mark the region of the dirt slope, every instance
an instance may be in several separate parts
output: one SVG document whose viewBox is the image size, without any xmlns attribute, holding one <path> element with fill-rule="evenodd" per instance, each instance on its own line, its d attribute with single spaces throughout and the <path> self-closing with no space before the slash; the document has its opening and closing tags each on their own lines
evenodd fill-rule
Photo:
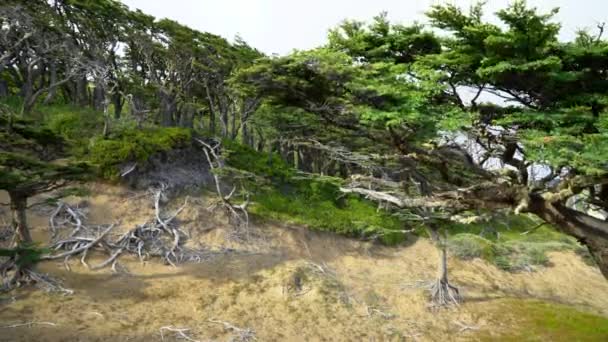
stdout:
<svg viewBox="0 0 608 342">
<path fill-rule="evenodd" d="M 238 250 L 202 263 L 173 268 L 152 261 L 142 264 L 126 256 L 120 260 L 129 273 L 114 274 L 108 269 L 95 272 L 89 271 L 74 259 L 71 272 L 66 271 L 61 263 L 45 263 L 39 268 L 64 281 L 76 293 L 70 296 L 23 290 L 0 296 L 0 341 L 161 341 L 160 329 L 167 326 L 191 329 L 184 333 L 194 341 L 226 341 L 255 335 L 258 341 L 313 341 L 490 340 L 508 338 L 537 318 L 522 313 L 522 308 L 545 304 L 538 302 L 560 303 L 596 315 L 608 317 L 608 284 L 596 270 L 571 253 L 551 253 L 552 266 L 535 273 L 515 274 L 504 272 L 480 260 L 468 261 L 450 260 L 452 280 L 463 290 L 466 301 L 459 309 L 429 309 L 424 284 L 435 276 L 436 250 L 426 239 L 413 240 L 396 249 L 278 224 L 255 224 L 252 240 L 246 244 L 226 241 L 227 226 L 224 218 L 207 210 L 205 196 L 193 199 L 179 218 L 191 235 L 193 242 Z M 132 193 L 123 188 L 97 184 L 90 187 L 94 195 L 87 199 L 91 224 L 118 221 L 124 229 L 150 219 L 153 211 L 149 197 L 144 193 Z M 28 213 L 36 236 L 41 242 L 49 237 L 46 229 L 48 217 L 42 209 Z M 569 340 L 568 335 L 551 335 L 526 335 L 532 340 Z M 164 341 L 182 340 L 176 333 L 164 329 Z M 50 322 L 57 325 L 35 324 L 17 327 L 5 326 L 25 322 Z M 578 339 L 596 340 L 598 335 L 576 335 Z M 230 329 L 219 320 L 250 331 Z M 597 317 L 600 325 L 608 321 Z"/>
</svg>

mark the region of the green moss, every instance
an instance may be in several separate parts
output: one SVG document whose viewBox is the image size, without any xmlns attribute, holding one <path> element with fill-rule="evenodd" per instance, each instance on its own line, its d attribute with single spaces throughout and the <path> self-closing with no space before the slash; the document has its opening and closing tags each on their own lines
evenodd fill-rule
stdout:
<svg viewBox="0 0 608 342">
<path fill-rule="evenodd" d="M 191 131 L 187 129 L 174 127 L 168 128 L 128 129 L 121 130 L 114 133 L 106 139 L 99 137 L 92 139 L 89 148 L 88 159 L 94 164 L 98 166 L 102 177 L 112 179 L 117 178 L 119 170 L 118 167 L 121 163 L 128 161 L 135 161 L 144 162 L 154 154 L 176 148 L 187 146 L 191 143 Z"/>
<path fill-rule="evenodd" d="M 506 332 L 499 332 L 499 336 L 493 335 L 489 337 L 489 333 L 481 333 L 477 336 L 479 340 L 524 341 L 608 341 L 608 318 L 580 311 L 570 306 L 533 300 L 520 300 L 512 299 L 498 302 L 496 316 L 511 315 L 516 321 L 517 329 Z M 498 318 L 503 322 L 503 318 Z"/>
</svg>

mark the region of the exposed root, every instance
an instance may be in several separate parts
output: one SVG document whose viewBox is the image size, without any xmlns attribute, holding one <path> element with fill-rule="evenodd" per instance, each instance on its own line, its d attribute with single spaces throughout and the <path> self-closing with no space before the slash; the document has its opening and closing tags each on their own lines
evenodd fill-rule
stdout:
<svg viewBox="0 0 608 342">
<path fill-rule="evenodd" d="M 0 292 L 8 292 L 16 288 L 26 285 L 34 285 L 48 292 L 57 292 L 65 295 L 69 295 L 73 294 L 73 290 L 64 287 L 56 280 L 47 275 L 37 272 L 33 268 L 19 266 L 13 257 L 11 258 L 0 266 L 0 276 L 3 281 L 0 287 Z"/>
<path fill-rule="evenodd" d="M 245 194 L 246 200 L 242 203 L 237 205 L 232 203 L 231 199 L 237 190 L 234 186 L 228 195 L 223 194 L 220 178 L 217 171 L 224 168 L 224 163 L 219 154 L 220 142 L 214 142 L 210 144 L 200 139 L 196 139 L 202 146 L 215 183 L 217 193 L 220 200 L 218 204 L 228 213 L 235 228 L 235 233 L 232 237 L 238 240 L 241 240 L 243 236 L 246 241 L 250 240 L 249 221 L 249 215 L 247 209 L 249 202 L 249 195 Z M 214 209 L 219 205 L 214 205 L 209 208 Z"/>
<path fill-rule="evenodd" d="M 160 328 L 161 340 L 165 341 L 164 340 L 164 332 L 167 331 L 175 333 L 176 336 L 185 340 L 193 342 L 202 342 L 199 340 L 197 340 L 190 337 L 185 333 L 191 329 L 185 328 L 177 328 L 170 326 L 165 326 Z"/>
<path fill-rule="evenodd" d="M 102 226 L 89 226 L 83 223 L 86 217 L 81 210 L 71 207 L 65 203 L 60 203 L 57 209 L 51 214 L 50 223 L 53 239 L 51 249 L 56 251 L 63 250 L 64 252 L 41 256 L 43 260 L 52 260 L 63 259 L 66 269 L 70 270 L 69 261 L 72 256 L 80 255 L 80 263 L 89 269 L 96 270 L 111 266 L 112 270 L 117 273 L 127 272 L 118 262 L 118 258 L 125 253 L 135 255 L 142 261 L 152 257 L 159 257 L 169 264 L 175 266 L 180 263 L 189 262 L 201 262 L 218 253 L 203 248 L 199 249 L 193 249 L 185 246 L 188 235 L 178 227 L 175 218 L 188 206 L 188 197 L 180 208 L 169 214 L 164 214 L 161 208 L 161 201 L 164 197 L 165 185 L 161 185 L 151 191 L 155 210 L 153 219 L 128 231 L 113 239 L 110 234 L 116 225 Z M 99 264 L 89 265 L 87 258 L 93 250 L 107 254 L 107 258 Z"/>
<path fill-rule="evenodd" d="M 459 306 L 462 299 L 458 289 L 454 286 L 450 284 L 447 280 L 443 279 L 439 279 L 430 287 L 432 306 L 435 307 L 443 307 L 453 305 Z"/>
<path fill-rule="evenodd" d="M 233 333 L 234 335 L 230 341 L 239 342 L 248 342 L 257 340 L 255 331 L 250 328 L 240 328 L 228 322 L 213 319 L 209 319 L 208 322 L 216 324 L 220 324 L 223 325 L 224 329 Z"/>
<path fill-rule="evenodd" d="M 460 321 L 456 321 L 456 320 L 452 322 L 459 327 L 459 333 L 466 332 L 464 331 L 471 330 L 478 330 L 481 329 L 477 326 L 469 325 L 464 323 Z"/>
<path fill-rule="evenodd" d="M 396 317 L 396 315 L 391 313 L 385 312 L 381 310 L 374 307 L 366 306 L 366 310 L 368 318 L 369 317 L 378 316 L 384 319 L 388 320 L 392 319 Z"/>
<path fill-rule="evenodd" d="M 42 322 L 30 321 L 32 322 L 18 323 L 12 324 L 4 326 L 0 326 L 0 329 L 11 328 L 24 327 L 22 326 L 29 327 L 30 327 L 34 325 L 40 325 L 53 326 L 57 326 L 57 324 L 52 322 Z"/>
</svg>

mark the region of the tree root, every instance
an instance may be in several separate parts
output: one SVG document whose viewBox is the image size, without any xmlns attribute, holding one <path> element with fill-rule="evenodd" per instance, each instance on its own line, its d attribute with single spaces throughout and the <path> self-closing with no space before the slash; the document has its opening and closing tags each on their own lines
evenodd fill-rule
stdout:
<svg viewBox="0 0 608 342">
<path fill-rule="evenodd" d="M 249 215 L 247 209 L 249 202 L 249 195 L 247 194 L 244 202 L 238 205 L 232 204 L 231 199 L 236 191 L 236 187 L 233 187 L 229 194 L 225 196 L 223 193 L 219 175 L 217 171 L 224 168 L 224 163 L 219 154 L 220 143 L 216 141 L 213 146 L 200 139 L 196 139 L 203 147 L 203 151 L 205 154 L 209 167 L 214 178 L 217 193 L 220 200 L 219 205 L 224 208 L 229 215 L 235 229 L 235 233 L 231 236 L 236 240 L 250 241 L 249 220 Z M 218 205 L 214 205 L 209 208 L 214 210 Z"/>
<path fill-rule="evenodd" d="M 240 328 L 228 322 L 213 319 L 209 319 L 208 322 L 216 324 L 220 324 L 223 325 L 224 329 L 231 332 L 235 334 L 231 339 L 231 341 L 240 342 L 246 342 L 257 341 L 256 334 L 254 330 L 250 328 Z"/>
<path fill-rule="evenodd" d="M 179 338 L 184 339 L 191 342 L 202 342 L 199 340 L 197 340 L 190 337 L 185 333 L 191 329 L 185 328 L 176 328 L 172 326 L 164 326 L 159 329 L 161 336 L 161 340 L 164 341 L 164 331 L 167 331 L 174 332 Z"/>
<path fill-rule="evenodd" d="M 49 219 L 54 242 L 50 245 L 52 250 L 61 250 L 65 252 L 41 256 L 43 260 L 52 260 L 63 259 L 66 269 L 70 270 L 69 261 L 71 257 L 79 255 L 82 265 L 92 270 L 96 270 L 111 266 L 112 270 L 117 273 L 125 268 L 118 263 L 118 258 L 124 254 L 136 255 L 142 262 L 151 257 L 159 257 L 169 264 L 175 266 L 180 263 L 189 262 L 201 262 L 210 258 L 214 253 L 206 249 L 194 249 L 183 246 L 189 236 L 175 224 L 175 218 L 184 210 L 188 203 L 188 197 L 181 207 L 169 215 L 163 214 L 161 207 L 161 200 L 167 187 L 162 184 L 156 188 L 149 190 L 153 197 L 155 211 L 153 220 L 139 225 L 114 239 L 109 236 L 116 225 L 102 226 L 89 226 L 83 223 L 84 215 L 79 209 L 73 208 L 65 203 L 60 203 Z M 107 259 L 95 265 L 89 265 L 86 260 L 91 250 L 97 250 L 107 254 Z"/>
<path fill-rule="evenodd" d="M 0 266 L 0 275 L 3 280 L 2 284 L 0 287 L 0 292 L 7 292 L 25 285 L 34 285 L 48 292 L 57 292 L 65 295 L 69 295 L 73 294 L 73 290 L 63 287 L 58 280 L 56 280 L 45 274 L 37 272 L 32 268 L 19 266 L 13 258 L 11 258 Z"/>
<path fill-rule="evenodd" d="M 432 307 L 444 307 L 448 306 L 453 305 L 459 306 L 462 300 L 462 298 L 459 292 L 458 288 L 450 284 L 447 280 L 443 279 L 439 279 L 432 284 L 430 288 Z"/>
</svg>

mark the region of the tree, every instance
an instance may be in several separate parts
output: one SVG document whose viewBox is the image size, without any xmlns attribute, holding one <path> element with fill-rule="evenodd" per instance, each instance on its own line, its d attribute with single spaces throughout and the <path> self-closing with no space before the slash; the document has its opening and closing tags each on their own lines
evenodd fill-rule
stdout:
<svg viewBox="0 0 608 342">
<path fill-rule="evenodd" d="M 0 118 L 0 189 L 8 192 L 10 200 L 10 207 L 12 218 L 11 225 L 14 231 L 12 246 L 16 251 L 31 252 L 32 240 L 26 220 L 26 210 L 28 206 L 28 198 L 44 192 L 48 192 L 64 186 L 70 181 L 82 179 L 87 175 L 88 169 L 86 165 L 81 163 L 65 163 L 57 160 L 63 141 L 48 129 L 37 127 L 30 121 L 19 119 L 12 122 L 3 114 Z M 9 261 L 3 264 L 0 272 L 3 276 L 12 269 L 16 274 L 6 284 L 9 288 L 25 278 L 32 277 L 31 263 L 23 263 L 18 259 L 24 255 L 16 252 Z"/>
<path fill-rule="evenodd" d="M 434 7 L 429 14 L 436 28 L 448 30 L 454 35 L 442 40 L 443 48 L 411 58 L 410 63 L 389 57 L 397 55 L 383 39 L 370 38 L 386 36 L 387 24 L 376 17 L 375 34 L 368 39 L 363 24 L 348 22 L 341 27 L 345 36 L 332 31 L 329 48 L 307 52 L 298 52 L 286 57 L 267 59 L 240 73 L 238 79 L 246 90 L 257 94 L 273 105 L 302 110 L 338 130 L 334 132 L 345 137 L 365 138 L 366 147 L 353 143 L 347 146 L 356 151 L 393 160 L 392 175 L 371 170 L 364 183 L 359 179 L 341 190 L 392 205 L 412 219 L 427 222 L 433 236 L 438 223 L 457 213 L 482 210 L 510 209 L 517 213 L 530 212 L 586 245 L 603 273 L 608 279 L 608 224 L 571 205 L 574 200 L 608 211 L 605 189 L 608 182 L 606 114 L 602 103 L 607 91 L 604 66 L 594 64 L 606 58 L 603 42 L 581 39 L 571 43 L 559 43 L 556 37 L 559 26 L 551 22 L 552 13 L 539 14 L 520 1 L 497 13 L 507 29 L 482 22 L 482 5 L 474 6 L 468 15 L 452 5 Z M 458 86 L 478 89 L 476 100 L 482 91 L 489 90 L 518 103 L 518 107 L 467 105 L 459 97 Z M 449 294 L 452 288 L 442 275 L 442 292 Z M 416 189 L 403 188 L 398 181 L 409 179 Z M 539 168 L 545 170 L 543 175 L 533 174 Z M 490 164 L 499 165 L 499 170 L 489 168 Z"/>
</svg>

